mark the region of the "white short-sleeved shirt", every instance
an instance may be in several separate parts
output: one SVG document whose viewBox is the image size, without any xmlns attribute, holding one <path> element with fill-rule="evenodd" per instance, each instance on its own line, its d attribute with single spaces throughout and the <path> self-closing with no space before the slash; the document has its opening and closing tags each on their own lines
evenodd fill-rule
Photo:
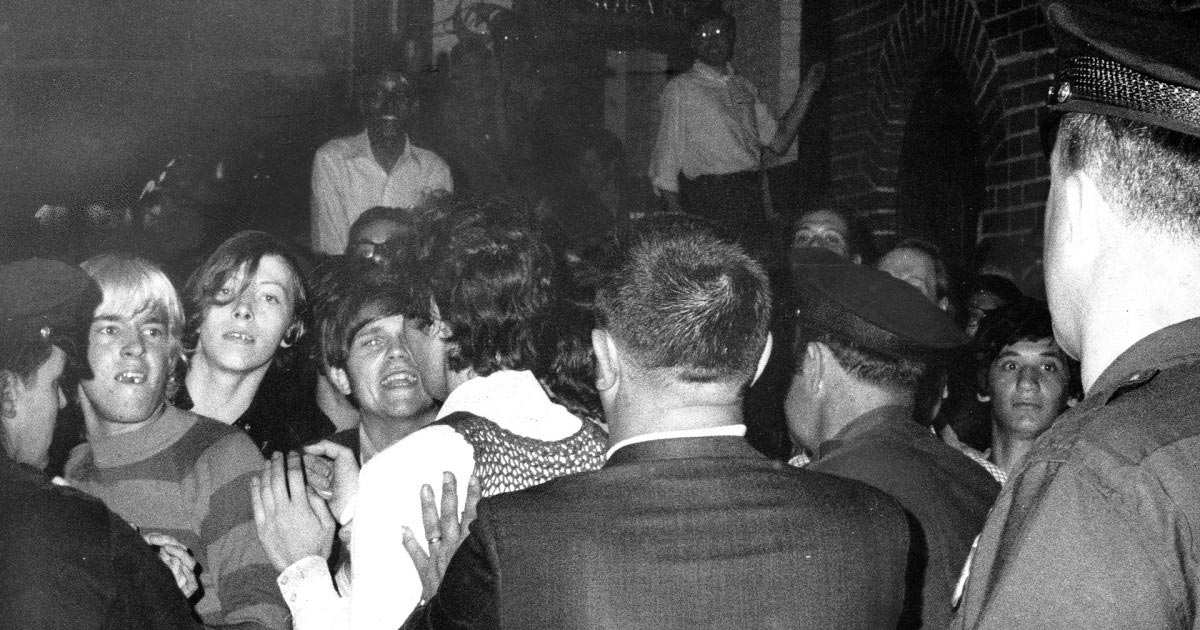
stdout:
<svg viewBox="0 0 1200 630">
<path fill-rule="evenodd" d="M 779 123 L 759 96 L 757 88 L 748 80 L 733 73 L 725 74 L 702 62 L 695 62 L 691 70 L 672 79 L 664 89 L 661 99 L 662 115 L 657 138 L 648 173 L 656 189 L 677 193 L 679 173 L 690 178 L 700 176 L 759 170 L 761 162 L 761 148 L 773 141 Z"/>
</svg>

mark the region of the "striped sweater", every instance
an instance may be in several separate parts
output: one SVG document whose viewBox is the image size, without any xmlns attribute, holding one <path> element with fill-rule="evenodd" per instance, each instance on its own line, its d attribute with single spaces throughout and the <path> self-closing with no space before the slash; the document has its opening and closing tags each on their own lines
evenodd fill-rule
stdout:
<svg viewBox="0 0 1200 630">
<path fill-rule="evenodd" d="M 173 536 L 193 552 L 199 565 L 202 596 L 196 604 L 196 613 L 206 625 L 215 627 L 243 623 L 249 628 L 290 629 L 287 610 L 275 583 L 275 573 L 256 535 L 249 486 L 251 477 L 262 470 L 263 461 L 251 440 L 241 430 L 204 417 L 169 406 L 160 418 L 129 433 L 101 438 L 92 437 L 72 452 L 65 471 L 72 485 L 101 499 L 113 510 L 145 533 L 158 532 Z"/>
</svg>

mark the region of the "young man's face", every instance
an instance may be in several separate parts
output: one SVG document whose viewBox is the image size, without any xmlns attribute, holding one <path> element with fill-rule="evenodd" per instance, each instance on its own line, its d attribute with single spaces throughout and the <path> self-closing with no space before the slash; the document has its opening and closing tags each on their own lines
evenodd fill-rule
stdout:
<svg viewBox="0 0 1200 630">
<path fill-rule="evenodd" d="M 1048 429 L 1056 417 L 1067 407 L 1069 392 L 1070 372 L 1065 355 L 1052 338 L 1035 341 L 1021 341 L 1004 347 L 989 368 L 988 383 L 991 396 L 991 416 L 997 430 L 1032 440 Z"/>
<path fill-rule="evenodd" d="M 166 316 L 147 308 L 131 317 L 97 316 L 89 328 L 87 357 L 94 377 L 81 383 L 82 403 L 87 415 L 109 425 L 135 425 L 151 418 L 165 403 L 167 386 L 173 360 L 173 345 L 168 332 Z"/>
<path fill-rule="evenodd" d="M 274 255 L 261 258 L 255 273 L 239 293 L 245 279 L 245 271 L 234 274 L 217 290 L 216 299 L 224 304 L 209 306 L 199 329 L 198 354 L 202 354 L 213 365 L 232 373 L 251 372 L 268 365 L 281 346 L 287 332 L 293 323 L 298 281 L 282 258 Z"/>
<path fill-rule="evenodd" d="M 65 352 L 54 346 L 51 355 L 29 379 L 22 379 L 14 375 L 10 383 L 14 390 L 10 394 L 15 413 L 11 417 L 7 415 L 0 418 L 4 424 L 5 448 L 12 460 L 42 469 L 46 467 L 58 411 L 66 405 L 66 399 L 59 385 L 66 365 Z"/>
<path fill-rule="evenodd" d="M 388 421 L 409 419 L 433 407 L 433 400 L 427 392 L 405 337 L 404 316 L 392 315 L 375 320 L 363 326 L 354 336 L 344 370 L 333 368 L 333 378 L 346 384 L 357 401 L 365 421 Z"/>
</svg>

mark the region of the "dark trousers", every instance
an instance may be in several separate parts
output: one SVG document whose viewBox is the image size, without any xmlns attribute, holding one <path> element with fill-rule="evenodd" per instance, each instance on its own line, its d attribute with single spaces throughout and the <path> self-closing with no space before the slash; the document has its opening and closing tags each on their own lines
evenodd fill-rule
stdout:
<svg viewBox="0 0 1200 630">
<path fill-rule="evenodd" d="M 721 231 L 753 251 L 769 247 L 771 230 L 764 207 L 760 173 L 756 171 L 743 171 L 724 175 L 703 175 L 695 178 L 679 177 L 680 203 L 685 212 L 702 217 L 716 224 Z"/>
</svg>

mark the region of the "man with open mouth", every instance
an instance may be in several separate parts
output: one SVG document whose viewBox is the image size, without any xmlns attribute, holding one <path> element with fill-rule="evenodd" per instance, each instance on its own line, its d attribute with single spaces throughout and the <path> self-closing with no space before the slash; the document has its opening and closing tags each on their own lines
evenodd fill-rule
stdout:
<svg viewBox="0 0 1200 630">
<path fill-rule="evenodd" d="M 279 629 L 290 628 L 286 607 L 274 584 L 274 571 L 255 533 L 249 480 L 262 469 L 262 459 L 250 438 L 238 428 L 169 405 L 172 368 L 180 355 L 183 311 L 174 287 L 160 269 L 141 259 L 104 254 L 83 262 L 83 269 L 98 283 L 103 296 L 87 333 L 87 360 L 93 376 L 81 382 L 79 389 L 88 442 L 74 449 L 64 471 L 72 485 L 99 498 L 143 533 L 162 533 L 173 537 L 190 550 L 200 568 L 200 595 L 194 602 L 195 614 L 205 625 Z"/>
</svg>

